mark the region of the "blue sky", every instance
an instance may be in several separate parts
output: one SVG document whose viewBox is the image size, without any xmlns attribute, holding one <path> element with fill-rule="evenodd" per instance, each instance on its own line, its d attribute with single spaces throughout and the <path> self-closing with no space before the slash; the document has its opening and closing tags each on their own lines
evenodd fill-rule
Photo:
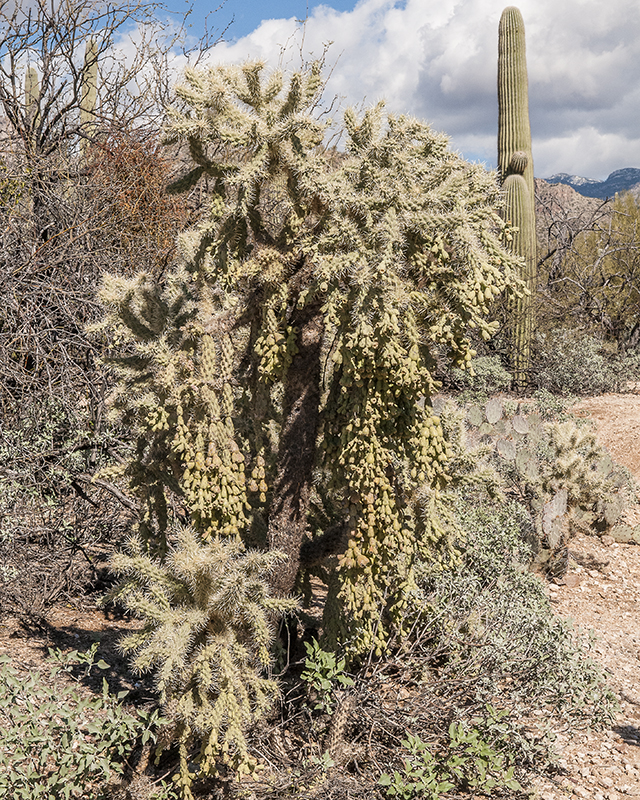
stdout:
<svg viewBox="0 0 640 800">
<path fill-rule="evenodd" d="M 322 6 L 310 0 L 305 30 L 295 21 L 307 17 L 307 0 L 276 0 L 267 3 L 248 0 L 227 0 L 222 9 L 211 15 L 210 22 L 218 30 L 235 18 L 223 41 L 207 55 L 211 62 L 238 62 L 257 57 L 276 67 L 298 68 L 301 60 L 321 56 L 330 41 L 325 64 L 331 72 L 326 95 L 338 98 L 339 106 L 370 104 L 384 97 L 390 111 L 417 116 L 451 137 L 452 147 L 471 159 L 484 161 L 489 168 L 495 166 L 497 125 L 496 71 L 498 21 L 509 0 L 358 0 L 329 0 Z M 640 164 L 640 3 L 634 0 L 517 0 L 526 28 L 531 123 L 535 175 L 543 178 L 561 171 L 603 180 L 613 170 Z M 196 34 L 206 12 L 216 6 L 195 0 L 192 31 Z M 184 10 L 184 0 L 169 0 L 170 8 Z"/>
<path fill-rule="evenodd" d="M 308 12 L 321 3 L 303 0 L 268 0 L 264 3 L 257 0 L 227 0 L 222 9 L 210 17 L 215 26 L 226 25 L 233 17 L 233 21 L 225 38 L 238 39 L 256 29 L 264 19 L 283 19 L 294 18 L 302 20 L 306 18 Z M 198 0 L 194 4 L 193 21 L 202 19 L 213 4 Z M 357 0 L 330 0 L 326 5 L 340 11 L 352 10 Z"/>
</svg>

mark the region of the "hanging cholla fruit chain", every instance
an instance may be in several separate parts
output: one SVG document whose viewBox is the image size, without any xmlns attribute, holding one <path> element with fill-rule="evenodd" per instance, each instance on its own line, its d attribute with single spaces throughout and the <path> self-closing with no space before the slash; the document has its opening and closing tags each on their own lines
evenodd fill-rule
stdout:
<svg viewBox="0 0 640 800">
<path fill-rule="evenodd" d="M 196 384 L 203 412 L 201 418 L 192 417 L 191 425 L 185 422 L 185 409 L 181 404 L 177 409 L 177 435 L 174 441 L 174 452 L 185 454 L 181 487 L 196 527 L 206 539 L 215 533 L 240 537 L 240 531 L 249 523 L 244 513 L 248 505 L 245 484 L 245 460 L 236 443 L 232 417 L 234 405 L 231 383 L 233 349 L 229 336 L 222 338 L 221 357 L 217 357 L 215 341 L 206 333 L 200 341 L 200 379 Z M 221 383 L 223 388 L 218 392 L 213 388 Z"/>
</svg>

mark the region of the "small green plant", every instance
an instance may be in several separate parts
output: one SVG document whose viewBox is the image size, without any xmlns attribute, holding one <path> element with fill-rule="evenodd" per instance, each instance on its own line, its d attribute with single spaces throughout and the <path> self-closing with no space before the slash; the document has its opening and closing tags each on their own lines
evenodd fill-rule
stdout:
<svg viewBox="0 0 640 800">
<path fill-rule="evenodd" d="M 442 794 L 454 788 L 454 784 L 444 778 L 440 764 L 430 751 L 427 744 L 418 737 L 408 733 L 407 739 L 402 740 L 402 745 L 410 753 L 403 761 L 404 766 L 402 772 L 396 770 L 392 775 L 386 773 L 382 774 L 379 780 L 379 784 L 387 789 L 387 796 L 402 798 L 408 800 L 415 797 L 425 798 L 425 800 L 439 800 Z"/>
<path fill-rule="evenodd" d="M 481 733 L 479 726 L 490 729 L 510 712 L 498 711 L 488 705 L 489 719 L 475 718 L 466 726 L 461 722 L 453 722 L 449 727 L 449 745 L 443 754 L 434 755 L 427 744 L 418 737 L 409 733 L 401 745 L 410 753 L 404 760 L 403 772 L 395 771 L 393 775 L 386 773 L 380 777 L 379 784 L 387 788 L 388 797 L 412 798 L 417 797 L 437 800 L 444 794 L 457 786 L 463 789 L 474 789 L 488 793 L 497 787 L 518 790 L 522 788 L 514 776 L 514 766 L 507 766 L 507 758 L 496 750 Z"/>
<path fill-rule="evenodd" d="M 109 780 L 123 773 L 123 765 L 136 747 L 149 741 L 156 742 L 156 729 L 165 723 L 158 710 L 129 712 L 120 704 L 126 692 L 113 696 L 105 679 L 101 696 L 84 698 L 72 687 L 58 679 L 62 672 L 72 681 L 80 682 L 74 671 L 81 665 L 84 677 L 90 675 L 94 668 L 105 669 L 109 666 L 102 660 L 95 662 L 97 643 L 86 653 L 74 651 L 65 655 L 58 650 L 49 650 L 48 676 L 35 672 L 25 675 L 14 665 L 8 656 L 0 656 L 0 796 L 20 800 L 103 797 L 102 789 Z"/>
<path fill-rule="evenodd" d="M 446 761 L 447 774 L 464 789 L 476 789 L 489 794 L 494 788 L 507 788 L 513 790 L 521 790 L 522 788 L 514 776 L 514 766 L 507 766 L 508 758 L 503 754 L 498 752 L 482 735 L 482 728 L 486 728 L 489 733 L 495 735 L 495 730 L 503 718 L 509 716 L 509 710 L 499 711 L 488 705 L 489 718 L 476 718 L 471 721 L 469 726 L 465 727 L 462 722 L 454 722 L 449 726 L 450 746 L 450 754 Z"/>
<path fill-rule="evenodd" d="M 324 752 L 319 756 L 313 756 L 310 760 L 311 764 L 319 767 L 325 772 L 335 766 L 335 761 L 328 752 Z"/>
<path fill-rule="evenodd" d="M 308 655 L 305 661 L 305 670 L 301 675 L 301 679 L 309 684 L 316 696 L 316 702 L 314 709 L 321 710 L 325 713 L 331 714 L 333 710 L 333 693 L 337 685 L 344 687 L 352 686 L 354 682 L 345 672 L 346 661 L 344 657 L 337 660 L 335 653 L 322 650 L 316 639 L 310 643 L 305 641 L 305 646 Z"/>
</svg>

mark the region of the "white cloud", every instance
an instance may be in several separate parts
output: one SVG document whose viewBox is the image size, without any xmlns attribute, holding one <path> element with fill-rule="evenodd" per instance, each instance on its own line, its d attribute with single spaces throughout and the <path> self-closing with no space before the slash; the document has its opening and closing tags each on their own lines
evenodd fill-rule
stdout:
<svg viewBox="0 0 640 800">
<path fill-rule="evenodd" d="M 347 104 L 373 103 L 384 96 L 390 110 L 416 115 L 451 135 L 453 148 L 495 164 L 497 117 L 496 78 L 498 21 L 506 0 L 361 0 L 351 12 L 337 12 L 327 5 L 314 7 L 303 31 L 295 19 L 264 21 L 250 36 L 214 47 L 210 57 L 215 61 L 241 61 L 247 58 L 262 58 L 273 64 L 298 67 L 303 51 L 305 58 L 322 56 L 325 43 L 332 42 L 327 63 L 337 62 L 327 88 L 328 96 L 341 95 Z M 603 179 L 611 170 L 640 163 L 640 6 L 633 0 L 520 0 L 519 6 L 525 20 L 530 91 L 530 107 L 536 174 L 544 177 L 558 170 Z"/>
</svg>

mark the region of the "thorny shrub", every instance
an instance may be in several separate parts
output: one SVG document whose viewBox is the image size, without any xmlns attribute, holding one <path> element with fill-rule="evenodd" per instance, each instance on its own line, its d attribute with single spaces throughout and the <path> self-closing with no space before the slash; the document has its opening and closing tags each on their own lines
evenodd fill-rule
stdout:
<svg viewBox="0 0 640 800">
<path fill-rule="evenodd" d="M 429 625 L 431 640 L 447 653 L 444 674 L 468 682 L 478 702 L 493 702 L 499 695 L 503 704 L 520 708 L 523 719 L 531 710 L 543 708 L 571 723 L 605 724 L 611 720 L 617 702 L 606 685 L 602 670 L 588 655 L 590 640 L 553 614 L 541 580 L 527 569 L 531 559 L 532 520 L 527 508 L 513 501 L 497 506 L 469 496 L 457 499 L 457 514 L 468 535 L 462 546 L 461 564 L 456 570 L 425 578 L 423 585 L 424 598 L 433 620 Z"/>
<path fill-rule="evenodd" d="M 505 368 L 499 355 L 485 355 L 472 359 L 469 370 L 461 370 L 455 367 L 451 371 L 450 382 L 461 392 L 460 401 L 475 399 L 484 399 L 497 393 L 507 391 L 513 382 L 513 375 Z"/>
<path fill-rule="evenodd" d="M 177 202 L 163 191 L 173 166 L 153 135 L 131 130 L 106 133 L 83 157 L 72 151 L 37 160 L 37 172 L 42 178 L 34 201 L 35 166 L 13 151 L 0 166 L 0 472 L 0 522 L 3 571 L 1 576 L 3 607 L 39 612 L 74 586 L 96 578 L 95 541 L 118 543 L 135 505 L 111 482 L 91 479 L 95 470 L 109 461 L 122 459 L 128 445 L 120 431 L 106 420 L 104 401 L 111 378 L 98 359 L 111 342 L 89 338 L 84 327 L 98 317 L 97 286 L 105 269 L 124 275 L 140 268 L 157 274 L 172 256 L 176 236 L 192 209 L 189 198 Z"/>
<path fill-rule="evenodd" d="M 93 484 L 92 471 L 108 458 L 107 450 L 117 445 L 112 435 L 96 437 L 86 408 L 73 408 L 62 400 L 53 399 L 23 410 L 18 421 L 0 420 L 0 596 L 3 611 L 37 617 L 54 602 L 77 593 L 99 577 L 103 552 L 122 536 L 130 520 L 130 514 L 105 486 Z"/>
</svg>

